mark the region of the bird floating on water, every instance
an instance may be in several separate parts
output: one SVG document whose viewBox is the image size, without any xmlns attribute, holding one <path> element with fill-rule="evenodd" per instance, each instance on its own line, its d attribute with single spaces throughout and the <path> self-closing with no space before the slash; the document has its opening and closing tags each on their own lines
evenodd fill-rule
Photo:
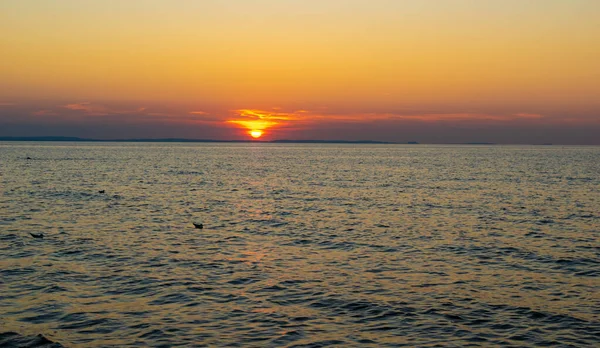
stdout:
<svg viewBox="0 0 600 348">
<path fill-rule="evenodd" d="M 202 223 L 198 224 L 197 223 L 193 223 L 194 227 L 198 229 L 203 229 L 203 225 Z"/>
<path fill-rule="evenodd" d="M 97 192 L 101 194 L 105 193 L 105 190 L 100 190 Z"/>
<path fill-rule="evenodd" d="M 30 231 L 30 235 L 34 238 L 36 238 L 40 239 L 44 238 L 44 237 L 43 233 L 37 233 L 39 234 L 31 233 Z"/>
</svg>

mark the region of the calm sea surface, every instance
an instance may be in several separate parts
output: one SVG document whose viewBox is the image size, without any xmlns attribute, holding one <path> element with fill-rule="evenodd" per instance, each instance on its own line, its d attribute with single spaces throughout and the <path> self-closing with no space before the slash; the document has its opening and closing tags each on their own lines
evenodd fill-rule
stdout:
<svg viewBox="0 0 600 348">
<path fill-rule="evenodd" d="M 518 146 L 330 145 L 81 143 L 0 143 L 0 332 L 14 331 L 26 336 L 41 334 L 67 347 L 204 346 L 276 347 L 283 346 L 316 347 L 332 345 L 361 347 L 574 346 L 600 346 L 600 147 Z M 192 222 L 204 223 L 204 229 L 194 229 Z M 33 238 L 30 233 L 43 233 L 45 238 Z"/>
</svg>

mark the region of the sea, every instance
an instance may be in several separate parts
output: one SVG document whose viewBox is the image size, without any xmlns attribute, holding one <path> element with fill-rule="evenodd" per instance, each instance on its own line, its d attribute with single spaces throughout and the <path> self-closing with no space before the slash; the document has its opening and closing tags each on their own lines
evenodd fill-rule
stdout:
<svg viewBox="0 0 600 348">
<path fill-rule="evenodd" d="M 14 142 L 0 142 L 0 346 L 91 347 L 600 347 L 600 147 L 566 146 L 204 143 Z"/>
</svg>

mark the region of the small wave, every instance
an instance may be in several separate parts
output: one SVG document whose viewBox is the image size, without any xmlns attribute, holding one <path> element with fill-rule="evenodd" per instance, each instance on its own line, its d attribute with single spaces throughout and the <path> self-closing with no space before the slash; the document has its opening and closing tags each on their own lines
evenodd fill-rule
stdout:
<svg viewBox="0 0 600 348">
<path fill-rule="evenodd" d="M 22 336 L 15 332 L 4 332 L 0 334 L 0 347 L 38 348 L 65 348 L 60 344 L 52 341 L 40 334 L 36 336 Z"/>
</svg>

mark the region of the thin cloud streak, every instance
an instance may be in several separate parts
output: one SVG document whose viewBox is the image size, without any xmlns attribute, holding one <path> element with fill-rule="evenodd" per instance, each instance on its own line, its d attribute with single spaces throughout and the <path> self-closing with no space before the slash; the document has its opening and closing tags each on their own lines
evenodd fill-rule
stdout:
<svg viewBox="0 0 600 348">
<path fill-rule="evenodd" d="M 58 116 L 60 115 L 56 112 L 52 110 L 42 109 L 44 110 L 40 110 L 32 112 L 32 115 L 37 116 Z"/>
<path fill-rule="evenodd" d="M 139 107 L 135 109 L 126 110 L 116 109 L 111 108 L 104 105 L 95 104 L 90 102 L 81 102 L 79 103 L 75 103 L 63 105 L 62 107 L 69 110 L 76 111 L 82 111 L 86 114 L 92 116 L 103 116 L 115 114 L 136 114 L 143 113 L 146 109 L 146 107 Z"/>
<path fill-rule="evenodd" d="M 238 114 L 236 119 L 226 121 L 233 123 L 256 121 L 272 122 L 273 124 L 303 123 L 316 123 L 324 121 L 332 121 L 356 123 L 365 123 L 383 120 L 418 120 L 424 122 L 465 121 L 491 121 L 506 122 L 518 120 L 531 120 L 544 118 L 544 116 L 538 113 L 527 113 L 523 112 L 507 114 L 465 113 L 414 113 L 410 114 L 404 113 L 373 113 L 338 114 L 334 113 L 316 113 L 306 110 L 302 110 L 285 113 L 253 109 L 234 110 Z"/>
</svg>

